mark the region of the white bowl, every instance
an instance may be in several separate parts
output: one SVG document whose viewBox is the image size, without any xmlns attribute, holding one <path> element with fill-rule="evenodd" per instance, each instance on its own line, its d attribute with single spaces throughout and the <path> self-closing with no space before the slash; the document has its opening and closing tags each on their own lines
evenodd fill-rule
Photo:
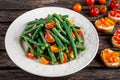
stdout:
<svg viewBox="0 0 120 80">
<path fill-rule="evenodd" d="M 29 11 L 25 13 L 20 16 L 15 20 L 13 22 L 10 26 L 6 34 L 5 41 L 5 46 L 8 54 L 11 59 L 17 66 L 26 71 L 33 74 L 41 76 L 52 77 L 58 77 L 72 74 L 78 71 L 79 71 L 85 67 L 92 61 L 96 54 L 98 49 L 99 44 L 99 40 L 98 35 L 95 28 L 94 27 L 90 21 L 82 15 L 81 14 L 68 9 L 57 7 L 42 7 L 44 8 L 39 8 Z M 52 13 L 63 14 L 63 15 L 65 14 L 69 15 L 69 18 L 75 20 L 75 24 L 79 26 L 83 29 L 84 38 L 85 42 L 86 50 L 79 55 L 78 59 L 76 59 L 67 63 L 58 65 L 44 65 L 40 63 L 39 62 L 39 61 L 32 60 L 28 59 L 25 55 L 25 52 L 22 47 L 20 43 L 20 39 L 19 37 L 24 30 L 25 26 L 26 23 L 30 21 L 35 19 L 36 18 L 44 18 L 49 14 L 54 14 Z"/>
</svg>

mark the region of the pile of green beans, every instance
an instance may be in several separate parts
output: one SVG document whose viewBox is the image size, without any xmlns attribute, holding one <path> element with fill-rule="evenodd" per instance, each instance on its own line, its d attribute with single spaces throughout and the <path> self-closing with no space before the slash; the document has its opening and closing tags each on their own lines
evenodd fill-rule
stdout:
<svg viewBox="0 0 120 80">
<path fill-rule="evenodd" d="M 31 50 L 31 53 L 39 58 L 44 57 L 50 61 L 50 64 L 58 64 L 63 61 L 64 61 L 64 57 L 63 52 L 66 53 L 67 57 L 68 57 L 68 61 L 70 61 L 77 58 L 79 53 L 85 50 L 87 48 L 84 45 L 84 40 L 82 36 L 78 35 L 78 32 L 77 34 L 76 29 L 82 29 L 78 26 L 74 25 L 73 26 L 70 22 L 68 18 L 70 16 L 66 15 L 64 15 L 53 13 L 55 14 L 48 14 L 47 18 L 44 18 L 36 19 L 33 21 L 28 22 L 26 25 L 25 29 L 22 34 L 21 33 L 20 39 L 24 41 L 28 44 L 28 49 L 26 50 L 26 54 L 28 54 Z M 50 33 L 53 38 L 54 38 L 55 42 L 53 43 L 51 43 L 47 42 L 45 38 L 45 34 L 46 32 Z M 55 45 L 60 48 L 60 51 L 57 53 L 52 52 L 50 48 L 51 45 Z M 47 29 L 44 25 L 50 22 L 53 21 L 55 22 L 55 26 L 51 29 Z M 71 57 L 69 53 L 70 53 L 69 49 L 70 45 L 73 51 L 74 57 Z M 71 32 L 73 32 L 76 38 L 75 40 L 73 37 L 72 38 Z"/>
</svg>

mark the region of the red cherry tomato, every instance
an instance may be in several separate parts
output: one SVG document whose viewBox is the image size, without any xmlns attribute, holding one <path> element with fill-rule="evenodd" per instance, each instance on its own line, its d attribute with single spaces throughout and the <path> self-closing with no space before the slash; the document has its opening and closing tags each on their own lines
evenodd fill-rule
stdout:
<svg viewBox="0 0 120 80">
<path fill-rule="evenodd" d="M 95 1 L 96 0 L 86 0 L 86 4 L 89 6 L 93 5 Z"/>
<path fill-rule="evenodd" d="M 77 29 L 76 32 L 79 33 L 77 34 L 81 36 L 82 34 L 82 30 L 81 29 Z"/>
<path fill-rule="evenodd" d="M 49 43 L 54 43 L 55 41 L 51 34 L 48 32 L 46 32 L 45 36 L 45 40 Z"/>
<path fill-rule="evenodd" d="M 99 0 L 97 1 L 101 4 L 106 4 L 106 0 Z"/>
<path fill-rule="evenodd" d="M 30 53 L 27 53 L 26 56 L 30 59 L 36 59 L 37 58 L 34 54 Z"/>
<path fill-rule="evenodd" d="M 113 8 L 117 9 L 118 8 L 120 4 L 118 0 L 113 0 L 110 2 L 110 6 L 113 10 Z"/>
<path fill-rule="evenodd" d="M 82 9 L 82 7 L 80 3 L 77 3 L 73 5 L 73 10 L 77 12 L 80 12 Z"/>
<path fill-rule="evenodd" d="M 107 6 L 105 5 L 100 5 L 99 7 L 100 13 L 103 13 L 107 11 Z"/>
<path fill-rule="evenodd" d="M 112 11 L 111 10 L 110 15 L 114 17 L 116 14 L 116 12 Z"/>
<path fill-rule="evenodd" d="M 46 28 L 49 29 L 53 29 L 51 28 L 55 27 L 55 23 L 56 22 L 52 21 L 46 24 L 45 25 Z"/>
<path fill-rule="evenodd" d="M 100 9 L 95 6 L 93 6 L 90 10 L 91 17 L 92 16 L 98 16 L 100 11 L 98 10 Z"/>
</svg>

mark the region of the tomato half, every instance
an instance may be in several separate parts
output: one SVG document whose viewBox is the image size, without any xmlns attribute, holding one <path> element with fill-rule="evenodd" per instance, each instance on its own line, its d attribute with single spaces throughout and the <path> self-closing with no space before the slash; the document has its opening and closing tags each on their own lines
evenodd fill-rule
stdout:
<svg viewBox="0 0 120 80">
<path fill-rule="evenodd" d="M 62 63 L 62 64 L 67 62 L 68 60 L 67 54 L 64 52 L 63 53 L 64 61 L 60 63 Z"/>
<path fill-rule="evenodd" d="M 75 3 L 77 4 L 74 4 L 72 9 L 77 12 L 80 12 L 82 9 L 82 7 L 80 3 Z"/>
<path fill-rule="evenodd" d="M 55 27 L 55 23 L 56 22 L 52 21 L 46 24 L 45 25 L 46 28 L 49 29 L 53 29 L 51 28 Z"/>
<path fill-rule="evenodd" d="M 76 32 L 79 33 L 77 34 L 81 36 L 82 34 L 82 30 L 81 29 L 77 29 Z"/>
<path fill-rule="evenodd" d="M 36 59 L 37 58 L 34 54 L 30 53 L 27 53 L 26 56 L 30 59 Z"/>
<path fill-rule="evenodd" d="M 48 32 L 45 33 L 45 38 L 48 43 L 54 43 L 55 41 L 51 34 Z"/>
</svg>

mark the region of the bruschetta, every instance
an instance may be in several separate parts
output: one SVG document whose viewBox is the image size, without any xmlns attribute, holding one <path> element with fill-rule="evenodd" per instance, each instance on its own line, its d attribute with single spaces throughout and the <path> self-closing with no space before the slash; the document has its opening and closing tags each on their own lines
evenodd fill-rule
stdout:
<svg viewBox="0 0 120 80">
<path fill-rule="evenodd" d="M 120 48 L 120 28 L 118 28 L 112 37 L 112 43 L 114 47 L 116 47 Z"/>
<path fill-rule="evenodd" d="M 120 24 L 120 10 L 114 9 L 108 13 L 108 18 L 112 19 L 115 23 Z"/>
<path fill-rule="evenodd" d="M 106 49 L 102 50 L 100 55 L 102 60 L 107 67 L 110 68 L 118 68 L 120 65 L 120 57 L 119 59 L 120 53 L 119 52 L 111 50 L 112 49 Z"/>
<path fill-rule="evenodd" d="M 95 25 L 96 29 L 101 32 L 108 33 L 112 32 L 115 25 L 115 22 L 110 19 L 107 17 L 103 18 L 101 18 L 97 20 L 96 19 Z"/>
</svg>

